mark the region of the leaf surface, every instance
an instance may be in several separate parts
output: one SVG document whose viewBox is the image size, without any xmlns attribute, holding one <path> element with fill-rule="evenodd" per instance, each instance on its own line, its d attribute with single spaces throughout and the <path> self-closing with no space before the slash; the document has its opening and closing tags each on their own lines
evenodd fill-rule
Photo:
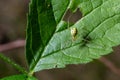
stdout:
<svg viewBox="0 0 120 80">
<path fill-rule="evenodd" d="M 27 42 L 26 51 L 28 62 L 30 66 L 30 70 L 37 71 L 45 69 L 58 68 L 65 67 L 66 64 L 72 64 L 87 63 L 93 60 L 93 59 L 97 59 L 101 57 L 102 55 L 106 55 L 112 51 L 112 47 L 120 44 L 120 4 L 120 0 L 72 0 L 70 1 L 66 0 L 62 0 L 56 1 L 58 0 L 52 0 L 52 2 L 48 1 L 40 0 L 32 0 L 30 7 L 30 10 L 28 18 Z M 83 17 L 74 24 L 75 25 L 69 26 L 72 28 L 76 28 L 77 30 L 77 34 L 75 35 L 76 39 L 74 41 L 72 38 L 71 31 L 67 26 L 67 21 L 66 23 L 63 19 L 65 13 L 68 9 L 72 11 L 74 13 L 78 8 L 82 13 Z M 62 6 L 60 5 L 65 4 Z M 36 2 L 37 6 L 35 4 Z M 44 5 L 46 4 L 47 6 Z"/>
<path fill-rule="evenodd" d="M 0 79 L 1 80 L 38 80 L 33 77 L 29 77 L 25 75 L 21 74 L 22 75 L 15 75 L 7 77 Z"/>
</svg>

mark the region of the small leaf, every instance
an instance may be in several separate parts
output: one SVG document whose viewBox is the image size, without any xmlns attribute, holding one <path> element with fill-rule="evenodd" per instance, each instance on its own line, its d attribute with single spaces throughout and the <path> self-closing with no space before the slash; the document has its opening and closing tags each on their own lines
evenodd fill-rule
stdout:
<svg viewBox="0 0 120 80">
<path fill-rule="evenodd" d="M 22 75 L 15 75 L 7 77 L 0 79 L 1 80 L 38 80 L 33 77 L 29 77 L 25 75 L 21 74 Z"/>
<path fill-rule="evenodd" d="M 120 44 L 120 4 L 120 0 L 73 0 L 67 1 L 65 4 L 65 0 L 61 0 L 57 1 L 58 0 L 52 0 L 52 4 L 50 1 L 40 0 L 32 0 L 31 2 L 29 15 L 28 16 L 28 20 L 27 41 L 26 49 L 27 59 L 30 66 L 30 70 L 34 72 L 35 71 L 44 70 L 42 69 L 61 68 L 66 66 L 64 65 L 71 64 L 88 63 L 94 59 L 98 59 L 99 58 L 103 55 L 109 54 L 112 50 L 112 47 L 116 46 Z M 67 10 L 71 10 L 74 13 L 78 8 L 82 13 L 83 17 L 74 24 L 72 24 L 71 28 L 75 28 L 77 32 L 74 37 L 75 37 L 74 41 L 72 38 L 71 31 L 68 27 L 67 22 L 64 21 L 63 18 Z M 63 4 L 64 3 L 63 7 L 61 4 Z M 50 6 L 46 5 L 50 4 Z"/>
</svg>

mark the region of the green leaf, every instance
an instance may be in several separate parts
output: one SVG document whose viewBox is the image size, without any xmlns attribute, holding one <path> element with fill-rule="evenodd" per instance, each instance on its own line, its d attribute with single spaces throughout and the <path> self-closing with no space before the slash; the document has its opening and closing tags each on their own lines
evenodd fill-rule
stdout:
<svg viewBox="0 0 120 80">
<path fill-rule="evenodd" d="M 64 16 L 64 15 L 67 11 L 69 4 L 70 0 L 52 0 L 52 4 L 55 18 L 56 22 L 59 23 Z"/>
<path fill-rule="evenodd" d="M 21 74 L 22 75 L 15 75 L 7 77 L 0 79 L 1 80 L 38 80 L 33 77 L 29 77 L 25 75 Z"/>
<path fill-rule="evenodd" d="M 57 68 L 61 68 L 68 64 L 72 64 L 87 63 L 93 60 L 93 59 L 97 59 L 101 57 L 102 55 L 106 55 L 112 51 L 112 47 L 116 46 L 120 44 L 120 4 L 120 0 L 72 0 L 68 1 L 68 0 L 65 2 L 65 0 L 52 0 L 52 3 L 49 2 L 51 1 L 37 0 L 32 0 L 30 6 L 30 11 L 28 17 L 27 41 L 26 48 L 27 59 L 30 66 L 30 70 L 34 72 L 37 71 L 45 69 Z M 70 9 L 73 13 L 78 9 L 81 11 L 83 16 L 82 19 L 79 20 L 73 25 L 69 27 L 77 29 L 77 33 L 73 36 L 71 35 L 71 31 L 68 27 L 67 22 L 64 21 L 63 18 L 65 14 L 68 9 Z M 47 6 L 48 4 L 53 4 L 52 5 Z M 75 38 L 74 40 L 72 39 Z"/>
<path fill-rule="evenodd" d="M 31 0 L 29 13 L 28 16 L 28 21 L 27 36 L 26 51 L 26 55 L 28 56 L 26 56 L 31 69 L 35 67 L 34 66 L 38 63 L 37 62 L 41 56 L 45 46 L 47 45 L 49 40 L 53 35 L 53 32 L 54 34 L 56 28 L 56 24 L 52 10 L 51 4 L 50 2 L 46 2 L 43 0 Z"/>
</svg>

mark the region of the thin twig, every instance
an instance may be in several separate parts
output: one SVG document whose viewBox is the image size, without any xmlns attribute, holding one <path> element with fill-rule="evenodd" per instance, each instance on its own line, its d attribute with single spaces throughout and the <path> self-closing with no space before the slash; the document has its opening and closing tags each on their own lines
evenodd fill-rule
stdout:
<svg viewBox="0 0 120 80">
<path fill-rule="evenodd" d="M 0 59 L 1 59 L 13 66 L 14 68 L 25 74 L 29 74 L 28 73 L 24 68 L 17 64 L 13 61 L 7 57 L 5 56 L 1 53 L 0 54 Z"/>
<path fill-rule="evenodd" d="M 13 49 L 21 47 L 24 47 L 25 45 L 25 40 L 16 40 L 18 41 L 14 41 L 6 44 L 0 45 L 0 52 L 1 52 Z"/>
<path fill-rule="evenodd" d="M 120 69 L 116 67 L 113 63 L 106 58 L 104 57 L 100 58 L 99 61 L 103 63 L 106 67 L 108 67 L 111 71 L 119 76 L 120 76 Z"/>
<path fill-rule="evenodd" d="M 24 47 L 25 45 L 25 40 L 16 40 L 18 41 L 14 41 L 6 44 L 0 45 L 0 52 L 6 51 L 9 50 L 21 47 Z M 6 62 L 10 64 L 21 72 L 27 74 L 28 72 L 23 68 L 10 59 L 2 54 L 3 53 L 0 53 L 0 58 Z"/>
</svg>

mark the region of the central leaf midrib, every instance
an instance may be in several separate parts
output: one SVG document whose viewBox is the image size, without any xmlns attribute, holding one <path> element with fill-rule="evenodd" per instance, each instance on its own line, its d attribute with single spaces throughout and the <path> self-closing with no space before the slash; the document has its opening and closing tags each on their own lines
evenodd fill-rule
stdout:
<svg viewBox="0 0 120 80">
<path fill-rule="evenodd" d="M 51 52 L 50 54 L 43 56 L 41 56 L 37 59 L 38 61 L 37 60 L 33 69 L 35 68 L 40 59 L 44 58 L 48 56 L 58 52 L 62 50 L 70 48 L 72 46 L 65 48 L 64 49 L 60 49 L 54 52 Z M 46 48 L 50 41 L 51 41 L 52 37 L 51 38 L 48 42 L 47 45 L 46 45 L 41 53 L 43 53 L 45 48 Z M 98 26 L 108 19 L 112 17 L 109 17 L 103 21 L 99 24 L 96 26 Z M 96 9 L 103 5 L 104 3 L 103 4 L 99 6 L 90 12 L 88 15 Z M 79 44 L 81 43 L 77 43 L 77 44 L 73 46 L 73 47 L 78 45 Z M 94 31 L 94 29 L 98 28 L 96 27 L 91 31 Z M 66 10 L 64 11 L 67 11 L 67 7 Z M 61 19 L 60 22 L 62 19 L 61 17 Z M 88 34 L 89 35 L 91 32 Z M 115 16 L 114 14 L 113 16 Z M 110 0 L 108 0 L 108 1 L 109 1 Z M 69 5 L 69 4 L 68 3 L 68 5 Z M 64 12 L 64 14 L 65 14 L 65 13 Z M 117 15 L 117 14 L 116 13 L 116 15 Z M 64 16 L 64 15 L 63 14 L 63 16 Z M 87 16 L 87 15 L 86 14 L 86 16 Z M 65 28 L 65 30 L 66 30 L 66 29 Z M 55 32 L 54 31 L 54 33 L 55 33 Z M 53 33 L 53 35 L 54 35 L 54 34 Z"/>
</svg>

